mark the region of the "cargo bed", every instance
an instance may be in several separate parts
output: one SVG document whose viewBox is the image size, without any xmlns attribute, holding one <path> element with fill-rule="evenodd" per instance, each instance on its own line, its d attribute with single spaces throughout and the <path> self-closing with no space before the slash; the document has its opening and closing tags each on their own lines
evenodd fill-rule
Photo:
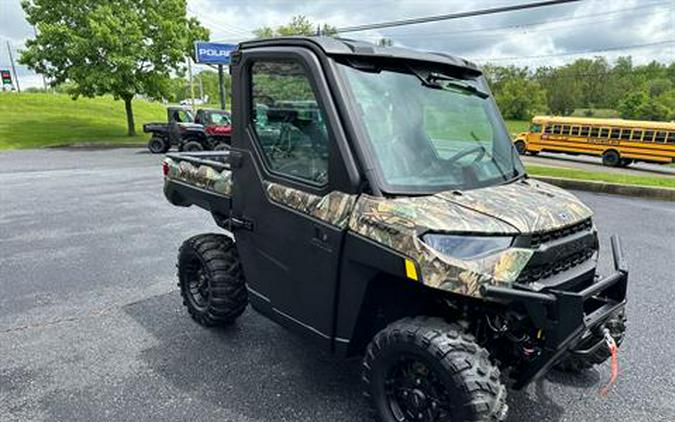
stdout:
<svg viewBox="0 0 675 422">
<path fill-rule="evenodd" d="M 169 202 L 178 206 L 189 206 L 194 205 L 207 210 L 224 218 L 229 216 L 231 207 L 232 177 L 229 161 L 230 151 L 214 151 L 210 152 L 173 153 L 167 154 L 163 163 L 164 181 L 164 193 Z"/>
</svg>

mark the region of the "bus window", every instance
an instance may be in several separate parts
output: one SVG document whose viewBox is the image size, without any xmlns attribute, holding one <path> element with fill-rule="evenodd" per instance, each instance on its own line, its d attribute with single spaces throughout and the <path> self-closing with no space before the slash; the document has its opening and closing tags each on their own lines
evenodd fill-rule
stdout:
<svg viewBox="0 0 675 422">
<path fill-rule="evenodd" d="M 610 139 L 619 139 L 620 137 L 620 132 L 621 130 L 617 128 L 612 128 L 611 131 L 610 135 Z"/>
<path fill-rule="evenodd" d="M 592 137 L 598 137 L 599 133 L 599 128 L 595 127 L 591 127 L 589 136 Z"/>
<path fill-rule="evenodd" d="M 553 126 L 549 124 L 550 125 L 546 125 L 544 130 L 546 134 L 548 134 L 552 133 Z"/>
<path fill-rule="evenodd" d="M 542 126 L 539 124 L 532 124 L 529 131 L 532 133 L 540 133 L 542 129 Z"/>
<path fill-rule="evenodd" d="M 640 141 L 642 136 L 643 131 L 641 130 L 633 130 L 631 138 L 631 140 L 638 141 Z"/>
<path fill-rule="evenodd" d="M 568 125 L 563 125 L 562 128 L 562 134 L 565 135 L 569 135 L 570 133 L 570 126 Z"/>
<path fill-rule="evenodd" d="M 665 143 L 665 141 L 667 133 L 663 131 L 658 131 L 657 133 L 656 131 L 655 142 L 661 143 Z"/>
<path fill-rule="evenodd" d="M 587 137 L 589 134 L 590 128 L 587 126 L 582 126 L 580 132 L 580 136 Z"/>
<path fill-rule="evenodd" d="M 599 136 L 602 138 L 607 138 L 609 135 L 609 128 L 602 128 L 601 127 Z"/>
<path fill-rule="evenodd" d="M 578 136 L 580 131 L 580 127 L 578 126 L 572 126 L 571 131 L 571 135 L 573 135 Z"/>
<path fill-rule="evenodd" d="M 631 136 L 631 129 L 622 129 L 620 136 L 620 139 L 625 140 L 630 140 Z"/>
<path fill-rule="evenodd" d="M 671 132 L 668 134 L 667 143 L 671 143 L 675 144 L 675 132 Z"/>
<path fill-rule="evenodd" d="M 561 132 L 561 126 L 559 125 L 554 125 L 553 129 L 553 133 L 556 134 L 560 134 Z"/>
<path fill-rule="evenodd" d="M 643 142 L 652 142 L 653 140 L 654 135 L 654 131 L 648 130 L 647 129 L 644 133 Z"/>
</svg>

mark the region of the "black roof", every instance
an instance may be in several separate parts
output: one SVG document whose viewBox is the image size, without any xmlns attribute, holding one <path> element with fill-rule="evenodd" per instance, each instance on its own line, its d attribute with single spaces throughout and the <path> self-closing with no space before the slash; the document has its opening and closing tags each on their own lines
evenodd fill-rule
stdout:
<svg viewBox="0 0 675 422">
<path fill-rule="evenodd" d="M 322 50 L 328 56 L 349 56 L 396 59 L 427 62 L 466 69 L 472 73 L 481 74 L 480 70 L 476 64 L 465 59 L 444 53 L 434 52 L 424 52 L 410 49 L 395 47 L 383 47 L 367 42 L 342 38 L 326 37 L 318 37 L 292 36 L 288 37 L 279 37 L 247 41 L 240 43 L 238 49 L 272 46 L 303 46 L 312 45 Z"/>
</svg>

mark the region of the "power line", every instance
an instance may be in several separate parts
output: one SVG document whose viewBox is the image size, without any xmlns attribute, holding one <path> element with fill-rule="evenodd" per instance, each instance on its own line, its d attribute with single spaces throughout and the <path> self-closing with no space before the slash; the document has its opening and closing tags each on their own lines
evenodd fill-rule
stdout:
<svg viewBox="0 0 675 422">
<path fill-rule="evenodd" d="M 537 8 L 581 1 L 579 0 L 549 0 L 533 3 L 500 7 L 447 14 L 408 19 L 404 19 L 371 24 L 367 24 L 348 27 L 337 28 L 335 32 L 340 33 L 363 31 L 375 29 L 387 28 L 424 23 L 435 22 L 470 17 L 487 15 L 507 12 Z"/>
<path fill-rule="evenodd" d="M 540 26 L 563 22 L 567 22 L 597 17 L 608 17 L 610 19 L 594 20 L 593 23 L 610 21 L 616 18 L 617 14 L 669 4 L 668 2 L 659 2 L 645 5 L 601 13 L 597 13 L 579 16 L 573 16 L 561 19 L 539 21 L 520 24 L 513 24 L 509 25 L 453 31 L 439 31 L 419 33 L 404 32 L 400 32 L 384 34 L 382 36 L 390 38 L 402 38 L 401 35 L 407 38 L 422 38 L 453 35 L 453 36 L 465 34 L 480 33 L 476 35 L 485 35 L 494 36 L 493 31 L 498 31 L 512 29 L 518 29 L 533 26 Z M 557 30 L 562 28 L 573 27 L 577 24 L 538 29 L 536 32 Z M 652 11 L 646 10 L 641 10 L 638 14 L 648 13 Z M 531 33 L 536 31 L 527 31 Z M 486 33 L 488 31 L 492 32 Z"/>
<path fill-rule="evenodd" d="M 665 40 L 663 41 L 655 42 L 631 45 L 611 47 L 607 48 L 561 53 L 556 53 L 540 55 L 526 56 L 518 56 L 494 58 L 476 58 L 475 61 L 484 62 L 507 61 L 556 57 L 570 56 L 574 55 L 624 50 L 636 49 L 655 46 L 675 43 L 675 40 Z"/>
</svg>

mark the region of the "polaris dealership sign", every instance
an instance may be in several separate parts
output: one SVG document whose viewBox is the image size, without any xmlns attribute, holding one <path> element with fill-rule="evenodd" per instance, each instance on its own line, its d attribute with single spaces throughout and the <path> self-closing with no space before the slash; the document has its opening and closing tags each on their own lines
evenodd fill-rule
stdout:
<svg viewBox="0 0 675 422">
<path fill-rule="evenodd" d="M 210 64 L 229 65 L 230 63 L 230 54 L 238 45 L 234 44 L 214 43 L 197 41 L 195 44 L 195 62 L 200 63 Z"/>
</svg>

